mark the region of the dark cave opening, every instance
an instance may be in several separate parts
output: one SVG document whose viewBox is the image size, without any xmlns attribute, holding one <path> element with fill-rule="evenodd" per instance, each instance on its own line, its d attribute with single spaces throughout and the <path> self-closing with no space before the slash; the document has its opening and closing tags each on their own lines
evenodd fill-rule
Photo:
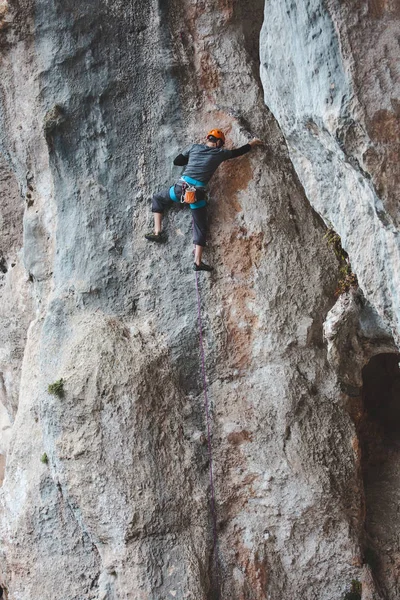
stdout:
<svg viewBox="0 0 400 600">
<path fill-rule="evenodd" d="M 400 577 L 400 365 L 400 355 L 395 353 L 374 355 L 362 371 L 363 384 L 362 391 L 363 414 L 359 427 L 359 432 L 362 454 L 362 468 L 365 498 L 365 561 L 370 567 L 378 583 L 381 583 L 382 593 L 389 598 L 399 589 Z"/>
<path fill-rule="evenodd" d="M 400 441 L 400 369 L 399 365 L 400 359 L 400 354 L 380 354 L 371 358 L 369 362 L 364 368 L 362 373 L 363 381 L 363 402 L 364 408 L 370 418 L 379 425 L 387 442 L 392 441 Z"/>
</svg>

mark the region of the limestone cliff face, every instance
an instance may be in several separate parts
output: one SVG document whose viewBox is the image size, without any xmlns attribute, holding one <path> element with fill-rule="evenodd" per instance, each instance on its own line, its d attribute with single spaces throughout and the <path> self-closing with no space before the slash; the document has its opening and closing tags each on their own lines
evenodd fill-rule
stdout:
<svg viewBox="0 0 400 600">
<path fill-rule="evenodd" d="M 397 267 L 399 256 L 399 138 L 400 116 L 398 102 L 400 94 L 400 80 L 398 72 L 398 38 L 400 15 L 399 3 L 382 1 L 355 2 L 350 5 L 333 0 L 326 3 L 315 0 L 297 3 L 296 8 L 289 2 L 276 0 L 267 3 L 261 43 L 262 65 L 261 74 L 265 92 L 265 99 L 285 134 L 291 158 L 312 205 L 340 235 L 365 294 L 392 329 L 394 337 L 398 340 L 399 322 L 399 271 Z M 287 44 L 279 43 L 284 36 Z"/>
<path fill-rule="evenodd" d="M 241 0 L 120 1 L 20 0 L 0 3 L 1 91 L 0 126 L 1 243 L 0 462 L 0 514 L 0 587 L 8 600 L 164 600 L 168 598 L 268 600 L 291 598 L 337 600 L 362 583 L 362 599 L 395 598 L 398 594 L 397 437 L 399 377 L 397 347 L 399 328 L 397 203 L 395 194 L 398 92 L 393 62 L 397 8 L 389 2 L 353 3 L 351 10 L 336 2 L 266 2 L 247 3 Z M 151 224 L 150 195 L 180 177 L 171 161 L 181 149 L 217 125 L 227 132 L 228 146 L 239 146 L 256 134 L 266 145 L 222 166 L 213 179 L 210 192 L 210 242 L 206 258 L 216 266 L 213 275 L 201 274 L 200 283 L 212 430 L 218 542 L 218 570 L 214 562 L 206 434 L 189 211 L 172 209 L 164 219 L 169 243 L 154 248 L 143 239 Z M 324 238 L 327 224 L 340 234 L 360 283 L 336 301 L 338 262 Z M 62 397 L 48 394 L 48 385 L 64 379 Z"/>
</svg>

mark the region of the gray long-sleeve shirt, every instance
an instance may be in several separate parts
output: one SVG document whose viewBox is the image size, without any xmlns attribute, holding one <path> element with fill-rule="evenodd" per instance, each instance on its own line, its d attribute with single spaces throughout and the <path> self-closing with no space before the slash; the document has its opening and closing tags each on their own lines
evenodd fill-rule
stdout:
<svg viewBox="0 0 400 600">
<path fill-rule="evenodd" d="M 182 166 L 187 165 L 184 171 L 184 175 L 200 182 L 207 184 L 221 163 L 225 161 L 239 156 L 251 150 L 251 146 L 247 144 L 239 148 L 232 150 L 221 148 L 216 148 L 210 147 L 204 144 L 194 144 L 189 148 L 183 152 L 174 160 L 174 164 Z"/>
</svg>

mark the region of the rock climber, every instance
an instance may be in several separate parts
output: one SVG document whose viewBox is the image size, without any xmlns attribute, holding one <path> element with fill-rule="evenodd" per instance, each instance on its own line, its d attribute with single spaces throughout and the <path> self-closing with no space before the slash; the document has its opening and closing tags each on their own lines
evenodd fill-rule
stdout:
<svg viewBox="0 0 400 600">
<path fill-rule="evenodd" d="M 202 262 L 203 250 L 206 244 L 207 232 L 207 210 L 206 195 L 207 185 L 215 172 L 222 162 L 243 155 L 248 152 L 254 147 L 263 144 L 257 137 L 241 147 L 231 150 L 223 148 L 225 141 L 225 134 L 220 129 L 212 129 L 207 135 L 205 144 L 194 144 L 187 150 L 178 155 L 174 160 L 174 166 L 186 166 L 179 181 L 173 186 L 154 195 L 152 201 L 152 211 L 154 215 L 154 231 L 145 235 L 146 240 L 162 243 L 166 241 L 162 231 L 162 218 L 164 210 L 174 203 L 181 202 L 185 197 L 186 189 L 195 190 L 194 202 L 189 204 L 193 220 L 193 242 L 195 246 L 195 256 L 193 268 L 196 271 L 212 271 L 213 267 Z M 183 205 L 188 206 L 185 201 Z"/>
</svg>

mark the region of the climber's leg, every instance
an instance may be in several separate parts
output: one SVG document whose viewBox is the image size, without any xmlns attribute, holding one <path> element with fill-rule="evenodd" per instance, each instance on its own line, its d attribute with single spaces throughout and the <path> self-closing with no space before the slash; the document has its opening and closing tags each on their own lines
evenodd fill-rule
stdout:
<svg viewBox="0 0 400 600">
<path fill-rule="evenodd" d="M 203 263 L 202 258 L 203 251 L 206 244 L 207 234 L 208 230 L 207 223 L 207 206 L 202 207 L 191 210 L 193 219 L 193 242 L 195 245 L 195 253 L 194 270 L 198 271 L 199 270 L 211 271 L 212 267 Z"/>
<path fill-rule="evenodd" d="M 162 229 L 162 213 L 160 213 L 154 212 L 154 230 L 155 234 L 157 234 L 161 233 Z"/>
<path fill-rule="evenodd" d="M 203 251 L 203 246 L 197 245 L 195 245 L 195 259 L 194 259 L 196 264 L 199 265 L 201 262 Z"/>
<path fill-rule="evenodd" d="M 193 221 L 193 242 L 196 247 L 196 254 L 200 261 L 203 249 L 206 245 L 207 235 L 207 207 L 206 206 L 191 210 Z"/>
<path fill-rule="evenodd" d="M 154 215 L 154 231 L 149 233 L 144 236 L 148 241 L 163 242 L 166 240 L 162 235 L 162 217 L 165 209 L 172 205 L 173 201 L 170 195 L 170 189 L 166 189 L 154 195 L 152 201 L 152 211 Z"/>
</svg>

